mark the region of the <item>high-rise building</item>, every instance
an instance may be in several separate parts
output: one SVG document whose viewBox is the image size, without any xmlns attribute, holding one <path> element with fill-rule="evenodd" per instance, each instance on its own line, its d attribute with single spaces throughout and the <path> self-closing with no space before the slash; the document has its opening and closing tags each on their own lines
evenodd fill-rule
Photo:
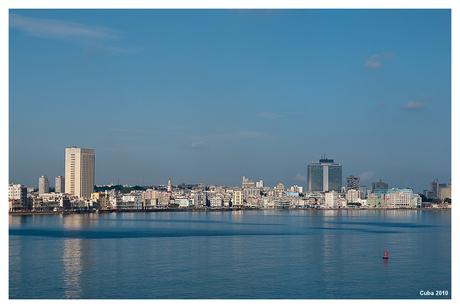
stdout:
<svg viewBox="0 0 460 308">
<path fill-rule="evenodd" d="M 308 165 L 307 170 L 308 179 L 307 180 L 307 190 L 311 192 L 312 191 L 316 191 L 321 192 L 334 190 L 335 192 L 341 191 L 342 183 L 342 166 L 338 163 L 334 163 L 334 159 L 328 159 L 324 157 L 319 160 L 319 162 L 313 162 Z"/>
<path fill-rule="evenodd" d="M 64 193 L 65 191 L 65 181 L 64 177 L 60 176 L 59 176 L 55 178 L 55 192 L 58 193 Z"/>
<path fill-rule="evenodd" d="M 49 179 L 45 176 L 44 175 L 39 178 L 39 188 L 38 190 L 39 194 L 49 193 Z"/>
<path fill-rule="evenodd" d="M 73 196 L 85 198 L 90 198 L 91 194 L 94 190 L 95 168 L 95 149 L 90 149 L 76 148 L 74 145 L 70 148 L 65 148 L 65 192 Z"/>
<path fill-rule="evenodd" d="M 381 178 L 379 182 L 372 182 L 371 185 L 371 192 L 373 193 L 375 189 L 388 189 L 388 183 L 384 183 L 382 179 Z"/>
<path fill-rule="evenodd" d="M 351 177 L 346 177 L 346 190 L 348 191 L 352 189 L 357 190 L 361 189 L 360 188 L 360 179 L 359 177 L 355 177 L 352 175 L 349 176 Z"/>
</svg>

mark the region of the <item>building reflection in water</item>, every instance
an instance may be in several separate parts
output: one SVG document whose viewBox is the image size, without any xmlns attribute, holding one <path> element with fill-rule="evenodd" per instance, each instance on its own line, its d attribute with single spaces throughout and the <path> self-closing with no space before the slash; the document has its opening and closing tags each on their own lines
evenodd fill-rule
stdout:
<svg viewBox="0 0 460 308">
<path fill-rule="evenodd" d="M 65 239 L 64 242 L 63 260 L 64 270 L 63 272 L 65 285 L 65 298 L 82 298 L 82 288 L 80 279 L 82 274 L 83 263 L 82 256 L 82 248 L 81 250 L 82 243 L 82 239 Z"/>
<path fill-rule="evenodd" d="M 63 261 L 63 280 L 65 284 L 65 298 L 87 298 L 91 297 L 91 293 L 92 283 L 92 273 L 95 263 L 93 256 L 94 247 L 93 240 L 82 235 L 82 238 L 64 238 L 62 259 Z M 63 225 L 64 229 L 69 230 L 80 230 L 91 229 L 94 225 L 94 220 L 90 219 L 82 219 L 76 215 L 71 215 L 65 217 Z"/>
</svg>

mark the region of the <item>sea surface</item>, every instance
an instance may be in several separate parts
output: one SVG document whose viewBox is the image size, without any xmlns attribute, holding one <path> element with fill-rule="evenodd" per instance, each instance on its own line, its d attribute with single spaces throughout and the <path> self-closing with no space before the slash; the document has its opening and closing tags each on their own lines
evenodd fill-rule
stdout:
<svg viewBox="0 0 460 308">
<path fill-rule="evenodd" d="M 238 211 L 115 213 L 37 215 L 9 216 L 9 299 L 451 299 L 451 210 L 243 210 Z M 390 255 L 388 260 L 382 259 L 385 247 Z"/>
</svg>

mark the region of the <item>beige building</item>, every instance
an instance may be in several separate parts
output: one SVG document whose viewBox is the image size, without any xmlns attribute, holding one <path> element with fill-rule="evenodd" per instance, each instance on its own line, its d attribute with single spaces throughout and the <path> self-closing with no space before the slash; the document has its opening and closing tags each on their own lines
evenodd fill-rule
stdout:
<svg viewBox="0 0 460 308">
<path fill-rule="evenodd" d="M 95 168 L 95 149 L 90 149 L 76 148 L 74 145 L 70 148 L 65 148 L 65 192 L 70 195 L 89 199 L 94 190 Z"/>
<path fill-rule="evenodd" d="M 239 206 L 243 205 L 243 195 L 241 191 L 234 191 L 233 194 L 233 206 Z"/>
</svg>

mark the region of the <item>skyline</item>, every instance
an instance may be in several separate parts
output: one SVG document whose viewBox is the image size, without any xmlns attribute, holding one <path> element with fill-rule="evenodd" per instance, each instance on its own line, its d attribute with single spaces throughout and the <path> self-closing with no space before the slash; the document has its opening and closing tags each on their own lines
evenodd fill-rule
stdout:
<svg viewBox="0 0 460 308">
<path fill-rule="evenodd" d="M 9 181 L 35 187 L 41 174 L 51 179 L 64 174 L 64 150 L 74 143 L 76 147 L 96 149 L 95 184 L 106 184 L 153 185 L 166 183 L 170 177 L 175 185 L 180 183 L 239 186 L 243 176 L 272 187 L 281 182 L 287 187 L 298 185 L 306 187 L 306 168 L 309 163 L 318 161 L 324 153 L 343 167 L 342 186 L 346 177 L 352 175 L 361 178 L 361 184 L 367 186 L 382 179 L 392 187 L 409 187 L 420 193 L 435 179 L 448 184 L 451 177 L 451 10 L 94 10 L 9 10 Z"/>
</svg>

